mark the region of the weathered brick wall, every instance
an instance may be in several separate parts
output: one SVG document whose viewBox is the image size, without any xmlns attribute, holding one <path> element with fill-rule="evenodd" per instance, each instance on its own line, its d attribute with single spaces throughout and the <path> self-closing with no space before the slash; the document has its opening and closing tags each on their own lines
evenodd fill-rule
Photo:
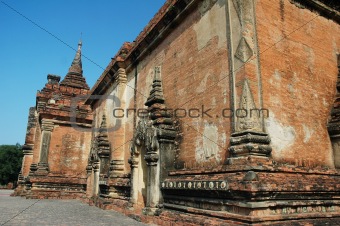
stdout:
<svg viewBox="0 0 340 226">
<path fill-rule="evenodd" d="M 134 105 L 134 77 L 129 77 L 125 88 L 119 88 L 115 85 L 109 88 L 103 96 L 104 97 L 96 102 L 93 107 L 95 116 L 94 123 L 94 128 L 98 129 L 101 125 L 103 113 L 107 118 L 107 125 L 109 141 L 111 142 L 111 152 L 113 159 L 116 159 L 118 152 L 119 151 L 123 152 L 125 164 L 125 173 L 130 173 L 130 167 L 128 161 L 130 154 L 130 141 L 133 136 L 133 125 L 134 115 L 133 111 Z M 97 135 L 98 131 L 93 134 Z M 117 110 L 114 112 L 115 108 Z"/>
<path fill-rule="evenodd" d="M 55 173 L 61 174 L 65 176 L 69 175 L 76 176 L 85 176 L 86 174 L 85 168 L 86 170 L 87 161 L 90 149 L 91 139 L 91 134 L 90 130 L 87 132 L 80 131 L 70 126 L 64 126 L 60 125 L 55 127 L 52 134 L 49 151 L 49 158 L 48 160 L 50 172 Z"/>
<path fill-rule="evenodd" d="M 224 161 L 227 155 L 228 138 L 230 134 L 230 119 L 221 117 L 222 109 L 229 107 L 228 51 L 227 53 L 225 1 L 203 1 L 172 31 L 170 35 L 163 40 L 159 46 L 140 62 L 137 68 L 138 72 L 137 90 L 137 108 L 143 108 L 150 91 L 154 74 L 154 67 L 161 66 L 161 75 L 163 82 L 163 88 L 166 106 L 171 109 L 185 109 L 188 115 L 189 109 L 199 109 L 199 112 L 193 112 L 194 117 L 184 116 L 184 110 L 178 110 L 178 115 L 182 123 L 183 137 L 179 161 L 184 161 L 189 169 L 195 162 L 202 163 L 206 162 L 215 163 L 220 163 Z M 204 110 L 211 109 L 208 114 L 212 116 L 202 115 L 202 105 Z"/>
<path fill-rule="evenodd" d="M 291 162 L 295 164 L 308 166 L 319 165 L 325 165 L 333 167 L 333 156 L 330 141 L 326 127 L 328 117 L 334 100 L 337 75 L 337 60 L 336 56 L 340 51 L 340 26 L 333 21 L 324 18 L 309 10 L 298 7 L 287 0 L 261 0 L 256 3 L 257 27 L 260 51 L 264 105 L 270 111 L 269 117 L 266 121 L 268 131 L 272 139 L 273 155 L 274 160 Z"/>
</svg>

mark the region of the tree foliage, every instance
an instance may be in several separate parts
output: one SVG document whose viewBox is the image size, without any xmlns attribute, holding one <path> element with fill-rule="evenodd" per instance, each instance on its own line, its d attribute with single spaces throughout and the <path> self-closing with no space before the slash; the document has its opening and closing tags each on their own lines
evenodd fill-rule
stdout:
<svg viewBox="0 0 340 226">
<path fill-rule="evenodd" d="M 0 185 L 5 185 L 11 182 L 14 183 L 17 181 L 19 172 L 20 172 L 22 161 L 23 156 L 22 149 L 20 144 L 15 144 L 17 145 L 0 145 Z"/>
</svg>

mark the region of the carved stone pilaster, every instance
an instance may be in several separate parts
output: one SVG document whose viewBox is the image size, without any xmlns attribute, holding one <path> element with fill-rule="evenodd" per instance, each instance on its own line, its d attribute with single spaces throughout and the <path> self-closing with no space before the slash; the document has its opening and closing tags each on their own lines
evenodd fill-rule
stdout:
<svg viewBox="0 0 340 226">
<path fill-rule="evenodd" d="M 39 162 L 37 166 L 38 168 L 36 173 L 40 175 L 45 174 L 47 174 L 49 170 L 48 161 L 48 156 L 50 144 L 51 137 L 54 126 L 54 123 L 48 120 L 43 119 L 42 122 L 41 128 L 42 132 L 41 140 L 40 153 L 40 158 Z"/>
<path fill-rule="evenodd" d="M 93 195 L 96 196 L 99 194 L 99 179 L 100 163 L 98 162 L 94 162 L 93 165 L 94 178 L 93 183 Z"/>
<path fill-rule="evenodd" d="M 254 0 L 227 0 L 227 10 L 228 14 L 227 19 L 229 39 L 229 55 L 230 75 L 231 105 L 233 112 L 231 141 L 229 150 L 230 154 L 229 158 L 236 158 L 249 156 L 269 157 L 271 153 L 270 140 L 269 136 L 266 132 L 264 124 L 264 113 L 268 112 L 263 109 L 262 96 L 262 84 L 261 77 L 259 53 L 257 37 L 255 7 Z M 236 161 L 228 161 L 230 163 Z"/>
<path fill-rule="evenodd" d="M 121 135 L 125 133 L 125 128 L 126 127 L 122 126 L 115 131 L 116 136 L 113 137 L 113 141 L 115 145 L 114 150 L 111 154 L 110 169 L 110 177 L 113 178 L 117 178 L 123 176 L 125 172 L 125 157 L 124 153 L 125 148 L 124 139 Z M 119 68 L 114 75 L 114 79 L 116 86 L 116 94 L 120 101 L 120 108 L 123 109 L 125 108 L 125 92 L 127 85 L 126 86 L 127 81 L 127 77 L 126 72 L 124 68 Z M 114 119 L 117 121 L 113 122 L 117 125 L 118 121 L 120 121 L 120 123 L 124 123 L 124 118 L 120 119 Z"/>
<path fill-rule="evenodd" d="M 130 183 L 131 181 L 130 197 L 129 206 L 132 207 L 137 203 L 138 195 L 138 187 L 136 186 L 138 183 L 138 174 L 139 156 L 140 154 L 135 146 L 135 141 L 134 139 L 131 143 L 130 152 L 131 150 L 131 156 L 128 161 L 131 167 L 131 174 Z"/>
<path fill-rule="evenodd" d="M 333 150 L 334 162 L 336 168 L 340 168 L 340 55 L 337 56 L 338 66 L 338 77 L 336 87 L 336 93 L 332 109 L 330 113 L 330 114 L 327 126 L 328 132 L 330 136 L 331 141 Z"/>
</svg>

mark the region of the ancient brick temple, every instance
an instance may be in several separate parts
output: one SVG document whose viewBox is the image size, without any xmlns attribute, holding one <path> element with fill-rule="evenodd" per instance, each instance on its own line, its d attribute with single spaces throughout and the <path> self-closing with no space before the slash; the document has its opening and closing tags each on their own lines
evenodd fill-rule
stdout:
<svg viewBox="0 0 340 226">
<path fill-rule="evenodd" d="M 30 109 L 28 128 L 24 150 L 25 156 L 16 194 L 32 198 L 79 198 L 104 209 L 114 209 L 142 221 L 162 225 L 234 225 L 326 225 L 340 225 L 340 14 L 338 1 L 311 0 L 168 0 L 134 42 L 124 44 L 93 87 L 89 89 L 82 74 L 81 63 L 81 43 L 68 73 L 62 83 L 59 76 L 48 75 L 48 83 L 37 95 L 37 106 Z"/>
<path fill-rule="evenodd" d="M 82 43 L 79 42 L 77 52 L 69 70 L 64 79 L 60 83 L 60 76 L 49 74 L 47 77 L 47 82 L 45 86 L 42 90 L 37 92 L 36 99 L 36 106 L 30 109 L 25 144 L 23 147 L 24 156 L 23 161 L 23 166 L 19 176 L 18 187 L 16 192 L 31 198 L 60 197 L 71 198 L 82 197 L 82 192 L 86 191 L 86 162 L 91 144 L 91 134 L 90 129 L 92 125 L 92 115 L 90 106 L 84 104 L 84 100 L 76 96 L 83 96 L 89 93 L 89 88 L 83 75 L 81 57 L 81 49 Z"/>
</svg>

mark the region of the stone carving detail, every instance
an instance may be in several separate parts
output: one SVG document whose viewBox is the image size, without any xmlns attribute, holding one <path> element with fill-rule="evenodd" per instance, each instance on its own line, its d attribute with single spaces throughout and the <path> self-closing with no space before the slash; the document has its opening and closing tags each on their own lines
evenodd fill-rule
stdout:
<svg viewBox="0 0 340 226">
<path fill-rule="evenodd" d="M 257 131 L 262 131 L 262 128 L 260 120 L 260 114 L 261 114 L 260 110 L 256 108 L 253 96 L 250 89 L 248 79 L 244 80 L 242 94 L 240 98 L 239 107 L 238 111 L 236 112 L 237 116 L 237 120 L 236 129 L 237 132 L 248 130 Z"/>
<path fill-rule="evenodd" d="M 237 113 L 236 133 L 232 134 L 230 141 L 231 146 L 229 149 L 232 158 L 233 157 L 244 156 L 248 155 L 263 156 L 270 156 L 272 150 L 269 145 L 271 141 L 267 133 L 262 132 L 261 117 L 261 110 L 256 108 L 256 107 L 249 84 L 248 80 L 244 79 L 242 94 L 240 98 L 239 107 Z"/>
<path fill-rule="evenodd" d="M 253 55 L 253 52 L 250 46 L 247 41 L 244 37 L 242 37 L 237 48 L 235 53 L 235 57 L 236 57 L 244 63 L 248 61 Z"/>
<path fill-rule="evenodd" d="M 271 215 L 284 215 L 301 214 L 320 213 L 326 213 L 326 212 L 330 213 L 339 211 L 340 208 L 337 206 L 331 206 L 327 205 L 329 206 L 314 206 L 316 207 L 310 206 L 306 206 L 290 207 L 278 208 L 271 211 Z"/>
<path fill-rule="evenodd" d="M 145 104 L 148 108 L 148 116 L 141 118 L 136 129 L 133 141 L 131 147 L 131 156 L 139 155 L 138 151 L 136 150 L 136 146 L 144 146 L 146 150 L 146 154 L 144 158 L 147 162 L 149 164 L 153 165 L 157 163 L 159 157 L 157 151 L 159 148 L 159 143 L 166 140 L 174 142 L 178 134 L 175 129 L 174 122 L 169 111 L 168 112 L 164 103 L 164 99 L 160 75 L 160 67 L 155 67 L 155 75 L 151 91 L 149 96 Z"/>
<path fill-rule="evenodd" d="M 237 13 L 240 23 L 242 23 L 242 16 L 243 6 L 241 5 L 243 2 L 244 1 L 237 0 L 233 0 L 233 4 Z"/>
<path fill-rule="evenodd" d="M 238 46 L 236 49 L 235 53 L 235 57 L 242 61 L 244 63 L 246 63 L 253 55 L 253 51 L 248 42 L 243 31 L 245 30 L 245 24 L 250 22 L 249 21 L 247 17 L 251 16 L 251 0 L 233 0 L 233 4 L 239 20 L 240 24 L 241 33 L 241 37 L 239 41 Z"/>
<path fill-rule="evenodd" d="M 148 165 L 153 165 L 157 164 L 157 163 L 159 156 L 157 153 L 158 147 L 159 149 L 159 144 L 157 138 L 157 128 L 152 125 L 152 121 L 147 118 L 142 118 L 139 122 L 136 131 L 134 142 L 137 146 L 144 146 L 146 150 L 146 154 L 144 158 L 147 162 Z M 132 154 L 138 154 L 136 149 L 134 145 L 132 149 L 133 150 Z"/>
</svg>

